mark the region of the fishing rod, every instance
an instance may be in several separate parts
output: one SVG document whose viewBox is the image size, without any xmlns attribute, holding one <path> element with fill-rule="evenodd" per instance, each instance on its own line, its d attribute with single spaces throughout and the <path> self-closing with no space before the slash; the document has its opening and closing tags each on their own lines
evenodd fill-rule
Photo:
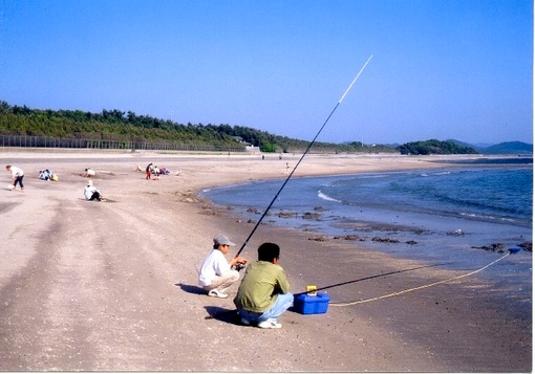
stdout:
<svg viewBox="0 0 535 374">
<path fill-rule="evenodd" d="M 342 95 L 325 120 L 323 124 L 313 139 L 308 145 L 303 154 L 298 161 L 269 204 L 242 245 L 237 253 L 236 252 L 235 258 L 237 258 L 247 245 L 249 241 L 268 212 L 278 197 L 281 192 L 284 188 L 293 175 L 295 171 L 301 162 L 309 151 L 324 128 L 334 113 L 340 105 L 354 85 L 366 67 L 373 57 L 371 54 Z"/>
</svg>

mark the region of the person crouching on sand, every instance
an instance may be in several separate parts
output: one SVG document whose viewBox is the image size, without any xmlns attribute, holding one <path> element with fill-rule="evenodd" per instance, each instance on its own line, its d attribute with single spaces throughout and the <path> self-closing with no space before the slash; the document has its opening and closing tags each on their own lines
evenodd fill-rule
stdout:
<svg viewBox="0 0 535 374">
<path fill-rule="evenodd" d="M 6 165 L 5 169 L 9 172 L 11 172 L 13 181 L 13 185 L 12 189 L 16 189 L 16 185 L 19 184 L 22 192 L 24 189 L 23 182 L 24 174 L 23 170 L 15 166 L 11 165 Z"/>
<path fill-rule="evenodd" d="M 91 201 L 95 200 L 100 201 L 102 200 L 102 196 L 100 192 L 93 184 L 91 180 L 90 179 L 84 189 L 84 196 L 86 200 Z"/>
<path fill-rule="evenodd" d="M 96 171 L 92 169 L 88 168 L 86 168 L 82 174 L 83 178 L 84 177 L 90 178 L 95 176 L 96 175 Z"/>
<path fill-rule="evenodd" d="M 230 251 L 230 247 L 236 244 L 231 242 L 227 236 L 220 234 L 213 238 L 213 247 L 209 254 L 202 263 L 199 273 L 199 284 L 207 291 L 210 297 L 227 298 L 228 294 L 224 292 L 234 283 L 239 280 L 239 272 L 231 268 L 238 264 L 242 265 L 248 263 L 243 257 L 235 257 L 229 263 L 224 256 Z"/>
<path fill-rule="evenodd" d="M 281 324 L 277 322 L 277 318 L 289 308 L 293 305 L 293 294 L 289 292 L 290 286 L 284 270 L 279 264 L 280 247 L 276 244 L 272 243 L 263 243 L 258 249 L 258 261 L 248 265 L 246 272 L 239 287 L 237 295 L 234 299 L 242 324 L 247 325 L 255 324 L 261 328 L 282 328 Z"/>
</svg>

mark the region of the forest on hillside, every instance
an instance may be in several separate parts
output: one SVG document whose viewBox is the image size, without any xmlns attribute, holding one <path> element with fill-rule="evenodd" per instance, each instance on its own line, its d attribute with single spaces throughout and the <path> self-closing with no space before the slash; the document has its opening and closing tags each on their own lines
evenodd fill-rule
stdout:
<svg viewBox="0 0 535 374">
<path fill-rule="evenodd" d="M 4 101 L 0 101 L 0 135 L 21 135 L 100 140 L 139 142 L 162 142 L 216 146 L 221 149 L 230 149 L 243 148 L 247 145 L 258 146 L 262 152 L 303 152 L 310 142 L 272 134 L 244 126 L 233 126 L 226 124 L 182 124 L 145 115 L 138 115 L 131 111 L 111 110 L 103 110 L 99 113 L 95 113 L 78 110 L 66 110 L 34 109 L 23 106 L 12 106 Z M 338 144 L 334 143 L 316 142 L 311 151 L 336 153 L 341 152 L 396 152 L 395 148 L 379 145 L 368 146 L 358 142 L 353 142 Z"/>
</svg>

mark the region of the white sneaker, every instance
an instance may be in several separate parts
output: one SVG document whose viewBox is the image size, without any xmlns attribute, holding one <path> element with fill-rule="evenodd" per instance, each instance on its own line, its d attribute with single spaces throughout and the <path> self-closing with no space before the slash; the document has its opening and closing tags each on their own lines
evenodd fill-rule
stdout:
<svg viewBox="0 0 535 374">
<path fill-rule="evenodd" d="M 278 323 L 277 320 L 273 319 L 269 319 L 258 323 L 258 327 L 260 328 L 267 329 L 278 329 L 282 328 L 282 324 Z"/>
<path fill-rule="evenodd" d="M 213 289 L 208 292 L 208 296 L 212 297 L 223 298 L 227 298 L 228 296 L 229 295 L 225 293 L 216 289 Z"/>
</svg>

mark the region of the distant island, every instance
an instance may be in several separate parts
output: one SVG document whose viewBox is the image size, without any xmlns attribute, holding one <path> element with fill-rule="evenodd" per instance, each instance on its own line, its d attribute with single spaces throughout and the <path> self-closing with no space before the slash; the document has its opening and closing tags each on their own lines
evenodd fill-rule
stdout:
<svg viewBox="0 0 535 374">
<path fill-rule="evenodd" d="M 473 147 L 462 145 L 457 142 L 451 141 L 441 141 L 434 139 L 429 140 L 406 143 L 398 147 L 401 154 L 423 155 L 434 154 L 476 154 L 478 153 Z"/>
<path fill-rule="evenodd" d="M 512 154 L 510 153 L 519 154 L 533 154 L 533 146 L 534 145 L 516 141 L 514 142 L 505 142 L 498 144 L 486 147 L 478 147 L 477 149 L 480 153 L 491 154 Z"/>
<path fill-rule="evenodd" d="M 4 101 L 0 101 L 0 135 L 2 139 L 1 146 L 39 146 L 43 142 L 38 139 L 57 139 L 56 146 L 70 147 L 172 149 L 195 149 L 233 151 L 244 151 L 247 146 L 256 147 L 263 152 L 296 153 L 303 152 L 310 142 L 278 135 L 244 126 L 232 126 L 228 124 L 182 124 L 145 115 L 138 115 L 131 111 L 103 110 L 99 114 L 77 110 L 66 110 L 34 109 L 23 106 L 11 105 Z M 396 145 L 368 144 L 357 141 L 341 143 L 316 142 L 310 151 L 318 153 L 396 153 L 417 155 L 438 154 L 514 153 L 531 153 L 532 145 L 519 142 L 502 143 L 482 149 L 454 140 L 441 141 L 433 139 Z M 22 137 L 32 137 L 31 143 L 21 141 Z"/>
</svg>

